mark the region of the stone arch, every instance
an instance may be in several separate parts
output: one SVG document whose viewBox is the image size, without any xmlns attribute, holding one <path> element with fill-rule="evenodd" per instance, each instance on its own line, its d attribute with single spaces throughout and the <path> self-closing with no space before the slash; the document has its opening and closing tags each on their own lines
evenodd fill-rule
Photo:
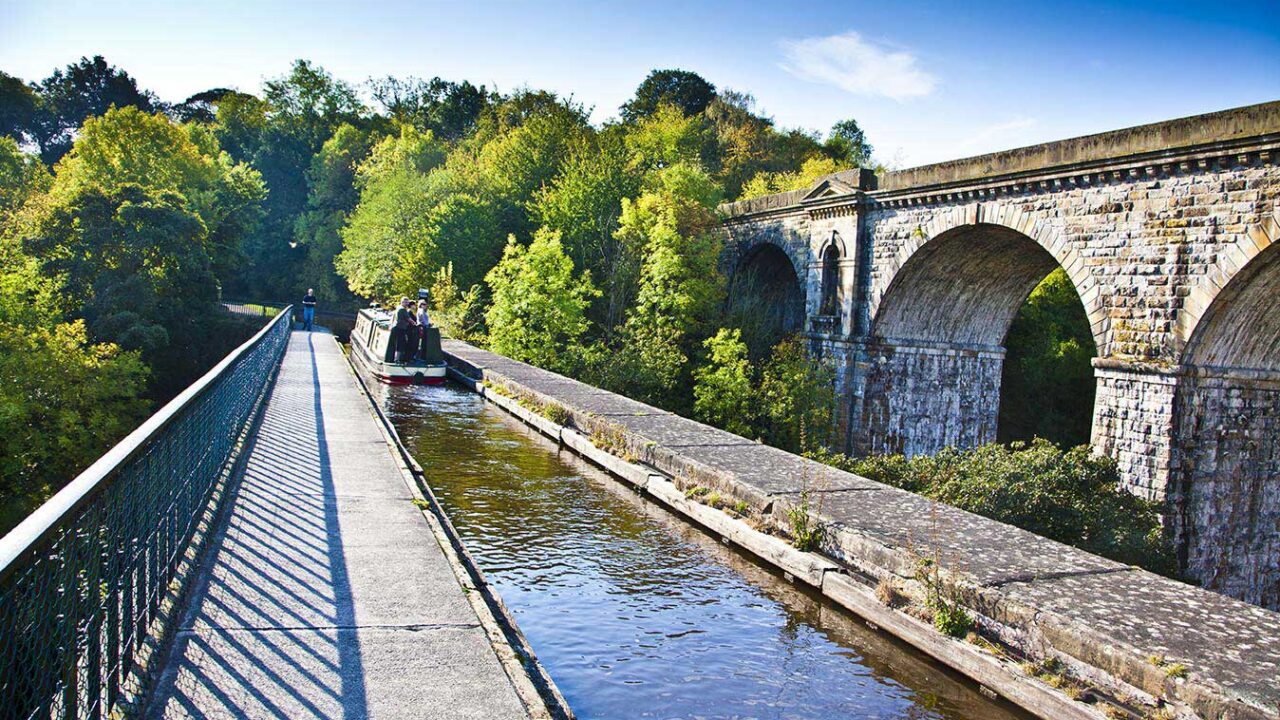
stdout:
<svg viewBox="0 0 1280 720">
<path fill-rule="evenodd" d="M 1233 244 L 1219 252 L 1214 269 L 1201 278 L 1188 294 L 1178 316 L 1175 332 L 1177 338 L 1183 345 L 1185 353 L 1190 351 L 1190 346 L 1204 317 L 1219 296 L 1253 260 L 1280 240 L 1280 207 L 1276 207 L 1271 216 L 1251 228 Z"/>
<path fill-rule="evenodd" d="M 1280 569 L 1274 559 L 1280 556 L 1280 403 L 1280 315 L 1276 311 L 1276 298 L 1280 296 L 1280 243 L 1254 244 L 1250 255 L 1196 318 L 1183 352 L 1180 376 L 1174 400 L 1174 458 L 1169 501 L 1172 528 L 1181 562 L 1189 574 L 1211 589 L 1273 609 L 1280 608 Z"/>
<path fill-rule="evenodd" d="M 805 314 L 805 264 L 796 257 L 796 251 L 787 244 L 765 240 L 753 244 L 743 251 L 734 266 L 729 289 L 729 303 L 740 303 L 751 298 L 758 303 L 757 312 L 763 316 L 765 324 L 780 332 L 793 332 L 803 329 Z"/>
<path fill-rule="evenodd" d="M 832 230 L 829 236 L 823 242 L 818 250 L 816 257 L 821 259 L 830 247 L 835 246 L 840 258 L 848 258 L 849 256 L 844 241 L 837 230 Z"/>
<path fill-rule="evenodd" d="M 945 211 L 943 218 L 930 224 L 924 236 L 899 252 L 873 298 L 863 413 L 866 438 L 862 452 L 900 452 L 908 455 L 933 453 L 947 446 L 970 447 L 997 440 L 1002 399 L 1006 335 L 1030 292 L 1066 259 L 1089 289 L 1076 288 L 1096 339 L 1103 324 L 1097 302 L 1097 284 L 1080 270 L 1079 258 L 1041 231 L 1039 240 L 1006 222 L 984 222 L 977 205 Z"/>
<path fill-rule="evenodd" d="M 995 229 L 1031 240 L 1068 273 L 1079 295 L 1087 316 L 1099 357 L 1106 357 L 1110 337 L 1110 324 L 1103 307 L 1100 284 L 1089 271 L 1080 255 L 1050 224 L 1016 208 L 993 203 L 973 203 L 939 211 L 928 224 L 922 226 L 901 244 L 894 257 L 883 264 L 871 289 L 868 311 L 874 335 L 882 313 L 885 298 L 903 276 L 903 269 L 915 259 L 936 246 L 937 241 L 955 237 L 962 232 Z M 1026 292 L 1034 288 L 1035 283 L 1031 283 Z M 1053 269 L 1049 265 L 1044 274 Z M 998 345 L 998 341 L 984 344 Z"/>
<path fill-rule="evenodd" d="M 834 242 L 828 242 L 819 255 L 819 293 L 817 314 L 825 316 L 832 316 L 839 314 L 840 276 L 839 266 L 844 257 L 841 251 L 840 245 Z"/>
</svg>

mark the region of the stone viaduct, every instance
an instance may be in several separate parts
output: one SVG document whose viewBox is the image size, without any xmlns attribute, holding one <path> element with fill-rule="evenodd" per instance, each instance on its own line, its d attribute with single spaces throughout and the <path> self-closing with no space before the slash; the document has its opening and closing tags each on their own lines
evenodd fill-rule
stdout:
<svg viewBox="0 0 1280 720">
<path fill-rule="evenodd" d="M 724 205 L 729 248 L 726 262 L 734 278 L 750 269 L 784 327 L 806 333 L 814 351 L 834 360 L 839 378 L 841 428 L 850 452 L 930 453 L 947 446 L 971 446 L 995 440 L 1005 335 L 1017 310 L 1034 287 L 1058 265 L 1069 273 L 1090 321 L 1097 348 L 1092 442 L 1096 451 L 1117 458 L 1126 485 L 1138 495 L 1166 502 L 1166 520 L 1187 571 L 1207 587 L 1266 607 L 1280 607 L 1280 166 L 1280 101 L 887 173 L 852 170 L 825 177 L 811 188 Z"/>
</svg>

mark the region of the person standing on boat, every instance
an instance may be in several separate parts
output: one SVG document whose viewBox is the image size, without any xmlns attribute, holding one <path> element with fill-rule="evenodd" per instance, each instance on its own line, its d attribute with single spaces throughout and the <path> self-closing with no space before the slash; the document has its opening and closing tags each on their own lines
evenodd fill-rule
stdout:
<svg viewBox="0 0 1280 720">
<path fill-rule="evenodd" d="M 402 297 L 395 315 L 395 320 L 392 332 L 392 341 L 396 348 L 396 362 L 404 363 L 410 361 L 412 357 L 412 338 L 416 337 L 416 318 L 412 309 L 411 302 L 408 297 Z"/>
<path fill-rule="evenodd" d="M 423 356 L 423 342 L 426 336 L 427 328 L 430 324 L 427 305 L 427 300 L 423 299 L 418 302 L 416 318 L 417 324 L 417 342 L 414 343 L 415 353 L 415 358 L 420 360 Z"/>
<path fill-rule="evenodd" d="M 303 309 L 303 322 L 306 331 L 312 332 L 317 301 L 312 288 L 309 288 L 302 301 Z"/>
</svg>

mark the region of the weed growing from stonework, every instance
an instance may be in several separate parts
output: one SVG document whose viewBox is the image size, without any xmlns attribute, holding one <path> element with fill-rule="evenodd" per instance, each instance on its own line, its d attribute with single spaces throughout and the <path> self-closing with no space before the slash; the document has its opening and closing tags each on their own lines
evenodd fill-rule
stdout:
<svg viewBox="0 0 1280 720">
<path fill-rule="evenodd" d="M 698 500 L 710 493 L 710 489 L 703 486 L 695 486 L 685 491 L 685 499 Z"/>
<path fill-rule="evenodd" d="M 807 552 L 817 550 L 825 534 L 825 528 L 815 519 L 811 506 L 811 491 L 807 489 L 802 491 L 798 502 L 787 510 L 790 533 L 793 546 L 798 550 Z"/>
<path fill-rule="evenodd" d="M 570 410 L 561 404 L 554 402 L 548 402 L 542 405 L 540 412 L 545 418 L 558 425 L 564 426 L 570 424 L 572 418 L 572 414 Z"/>
<path fill-rule="evenodd" d="M 974 621 L 941 580 L 939 564 L 935 553 L 935 557 L 922 557 L 918 559 L 915 579 L 924 587 L 926 595 L 926 605 L 933 615 L 933 623 L 936 629 L 952 637 L 963 638 L 975 627 Z"/>
<path fill-rule="evenodd" d="M 798 502 L 787 510 L 789 530 L 793 545 L 796 549 L 807 552 L 817 550 L 825 536 L 826 528 L 817 518 L 821 512 L 821 495 L 815 495 L 809 465 L 805 464 L 802 469 L 801 486 Z M 825 481 L 819 477 L 820 485 L 825 486 Z M 804 428 L 800 430 L 803 442 Z"/>
</svg>

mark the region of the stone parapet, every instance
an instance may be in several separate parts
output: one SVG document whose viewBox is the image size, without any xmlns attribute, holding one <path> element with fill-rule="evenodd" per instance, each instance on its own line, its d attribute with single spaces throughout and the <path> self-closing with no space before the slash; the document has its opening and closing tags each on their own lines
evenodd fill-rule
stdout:
<svg viewBox="0 0 1280 720">
<path fill-rule="evenodd" d="M 1280 719 L 1280 614 L 1149 573 L 787 453 L 540 369 L 451 340 L 445 348 L 453 373 L 526 421 L 720 535 L 969 676 L 1044 717 L 1102 717 L 1096 705 L 1071 701 L 1021 672 L 1012 655 L 1035 661 L 1053 657 L 1104 695 L 1125 698 L 1140 711 L 1160 704 L 1178 717 Z M 979 619 L 984 637 L 998 640 L 1003 650 L 993 655 L 970 643 L 946 638 L 908 614 L 876 600 L 872 588 L 883 584 L 918 598 L 917 568 L 921 556 L 937 557 L 943 581 Z M 806 498 L 813 517 L 828 529 L 820 555 L 800 553 L 750 529 L 746 522 L 683 497 L 698 486 L 715 490 L 729 503 L 743 502 L 756 522 L 783 519 Z"/>
</svg>

